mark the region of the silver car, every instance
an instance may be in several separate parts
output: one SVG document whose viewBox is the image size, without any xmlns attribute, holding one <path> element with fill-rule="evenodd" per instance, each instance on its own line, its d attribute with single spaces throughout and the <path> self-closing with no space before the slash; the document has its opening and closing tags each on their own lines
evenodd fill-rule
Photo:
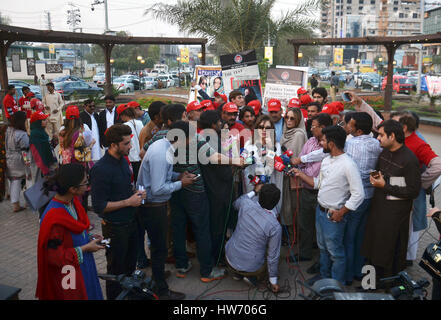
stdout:
<svg viewBox="0 0 441 320">
<path fill-rule="evenodd" d="M 143 77 L 141 80 L 144 86 L 144 89 L 149 89 L 147 90 L 156 89 L 158 87 L 158 83 L 156 79 L 153 77 Z"/>
<path fill-rule="evenodd" d="M 133 82 L 134 81 L 127 77 L 118 77 L 113 80 L 113 84 L 114 88 L 121 92 L 128 93 L 134 92 L 135 90 L 135 88 Z"/>
</svg>

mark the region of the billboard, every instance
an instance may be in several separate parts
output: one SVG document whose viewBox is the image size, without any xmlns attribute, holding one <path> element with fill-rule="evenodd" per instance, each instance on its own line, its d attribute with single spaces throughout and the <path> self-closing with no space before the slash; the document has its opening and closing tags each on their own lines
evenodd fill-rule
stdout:
<svg viewBox="0 0 441 320">
<path fill-rule="evenodd" d="M 307 88 L 308 78 L 308 67 L 284 66 L 276 66 L 276 68 L 269 68 L 267 75 L 267 79 L 265 87 L 264 101 L 263 106 L 265 111 L 268 100 L 275 98 L 281 101 L 283 107 L 287 106 L 290 99 L 297 97 L 297 90 L 301 87 Z"/>
<path fill-rule="evenodd" d="M 273 63 L 273 47 L 265 47 L 265 59 L 269 59 L 268 60 L 269 65 L 272 65 Z"/>
<path fill-rule="evenodd" d="M 56 49 L 56 50 L 58 54 L 59 58 L 75 58 L 75 51 L 72 49 Z"/>
<path fill-rule="evenodd" d="M 210 98 L 214 98 L 214 93 L 217 92 L 220 94 L 224 94 L 225 93 L 221 66 L 207 66 L 197 65 L 195 68 L 195 72 L 192 86 L 190 89 L 189 98 L 189 102 L 197 100 L 200 101 L 205 100 L 195 88 L 196 85 L 199 85 L 202 89 Z"/>
<path fill-rule="evenodd" d="M 260 79 L 260 75 L 258 65 L 258 63 L 255 50 L 249 50 L 247 51 L 241 52 L 225 55 L 220 56 L 221 63 L 222 69 L 222 78 L 223 78 L 225 94 L 228 96 L 230 92 L 234 90 L 233 84 L 238 81 L 249 80 L 253 80 Z"/>
<path fill-rule="evenodd" d="M 343 65 L 343 59 L 344 49 L 342 48 L 334 48 L 334 64 Z"/>
</svg>

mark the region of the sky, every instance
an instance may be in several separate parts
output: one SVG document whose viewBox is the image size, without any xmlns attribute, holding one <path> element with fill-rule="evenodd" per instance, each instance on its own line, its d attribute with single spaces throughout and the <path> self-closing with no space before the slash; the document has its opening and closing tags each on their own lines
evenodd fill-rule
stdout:
<svg viewBox="0 0 441 320">
<path fill-rule="evenodd" d="M 58 31 L 70 31 L 67 21 L 67 11 L 73 7 L 68 4 L 73 4 L 75 9 L 79 9 L 81 16 L 81 22 L 78 26 L 83 28 L 83 33 L 103 33 L 105 25 L 104 4 L 96 5 L 94 11 L 91 10 L 91 4 L 97 0 L 32 0 L 0 0 L 0 14 L 8 16 L 11 20 L 11 25 L 47 30 L 47 16 L 45 12 L 50 11 L 52 30 Z M 183 33 L 175 26 L 156 20 L 149 16 L 144 16 L 145 9 L 156 3 L 161 2 L 170 4 L 174 4 L 178 0 L 108 0 L 108 10 L 109 28 L 113 31 L 128 31 L 134 36 L 156 37 L 163 36 L 163 37 L 190 36 Z M 272 13 L 276 16 L 289 9 L 294 9 L 298 4 L 303 2 L 303 0 L 279 0 L 276 4 Z"/>
</svg>

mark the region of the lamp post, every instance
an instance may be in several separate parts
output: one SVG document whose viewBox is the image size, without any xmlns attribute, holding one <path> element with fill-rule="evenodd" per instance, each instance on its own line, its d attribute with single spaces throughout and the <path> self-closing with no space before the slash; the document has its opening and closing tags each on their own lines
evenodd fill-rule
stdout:
<svg viewBox="0 0 441 320">
<path fill-rule="evenodd" d="M 358 80 L 359 78 L 360 68 L 360 64 L 361 60 L 358 58 L 356 59 L 357 67 L 357 75 L 356 84 L 356 88 L 360 87 L 359 86 L 359 82 Z"/>
<path fill-rule="evenodd" d="M 299 59 L 303 58 L 303 53 L 301 52 L 298 53 L 298 57 Z M 301 65 L 300 62 L 299 65 Z"/>
<path fill-rule="evenodd" d="M 199 60 L 199 65 L 201 62 L 202 54 L 200 51 L 197 55 Z"/>
<path fill-rule="evenodd" d="M 113 84 L 113 74 L 112 70 L 113 68 L 113 64 L 115 61 L 112 57 L 109 61 L 111 65 L 110 72 L 111 70 L 111 81 Z"/>
<path fill-rule="evenodd" d="M 177 57 L 176 59 L 178 63 L 178 75 L 179 87 L 181 87 L 181 79 L 180 75 L 181 77 L 180 68 L 180 59 L 181 61 L 180 57 Z"/>
</svg>

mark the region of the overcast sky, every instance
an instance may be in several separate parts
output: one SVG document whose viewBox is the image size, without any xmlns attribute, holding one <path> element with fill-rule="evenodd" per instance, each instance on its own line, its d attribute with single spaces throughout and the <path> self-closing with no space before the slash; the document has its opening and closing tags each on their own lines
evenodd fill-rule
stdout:
<svg viewBox="0 0 441 320">
<path fill-rule="evenodd" d="M 83 32 L 88 33 L 103 33 L 105 24 L 104 4 L 96 5 L 94 11 L 91 10 L 91 5 L 95 0 L 24 0 L 0 0 L 0 13 L 9 17 L 12 25 L 40 29 L 47 29 L 47 16 L 44 11 L 50 11 L 52 30 L 61 31 L 70 31 L 67 21 L 67 11 L 71 8 L 70 3 L 74 5 L 80 10 L 81 16 L 81 22 L 79 26 L 83 28 Z M 146 8 L 155 3 L 164 2 L 171 4 L 178 2 L 175 0 L 169 0 L 165 1 L 157 0 L 108 0 L 109 20 L 109 28 L 113 31 L 128 31 L 135 36 L 184 36 L 177 27 L 160 22 L 143 15 Z M 303 0 L 281 0 L 276 2 L 273 12 L 275 16 L 288 9 L 294 9 L 298 4 L 303 2 Z"/>
</svg>

